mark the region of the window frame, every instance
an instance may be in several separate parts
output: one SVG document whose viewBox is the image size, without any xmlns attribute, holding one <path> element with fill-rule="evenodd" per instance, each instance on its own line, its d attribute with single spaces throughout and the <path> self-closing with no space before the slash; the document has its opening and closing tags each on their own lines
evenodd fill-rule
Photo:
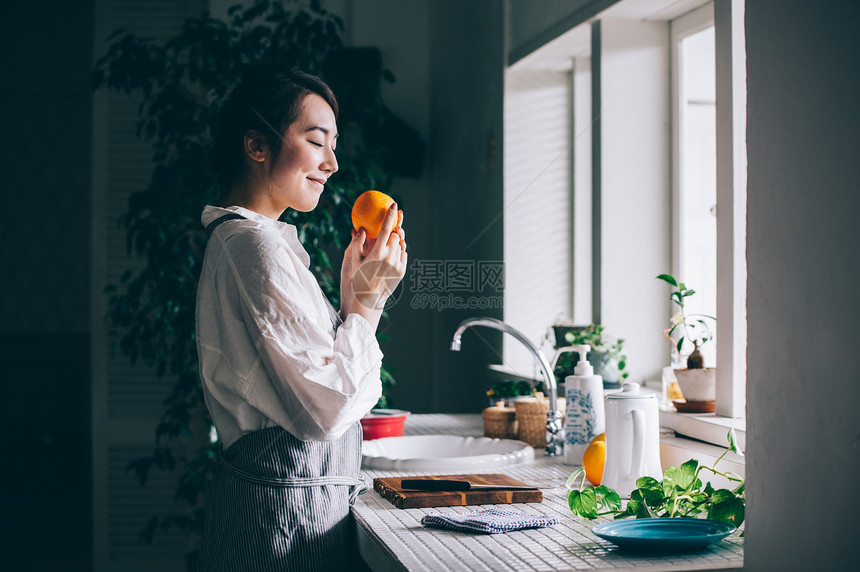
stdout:
<svg viewBox="0 0 860 572">
<path fill-rule="evenodd" d="M 717 330 L 717 368 L 716 415 L 737 419 L 745 418 L 746 368 L 746 258 L 745 254 L 746 188 L 746 81 L 744 31 L 744 0 L 716 0 L 670 21 L 672 136 L 672 269 L 677 272 L 680 265 L 679 241 L 680 235 L 679 210 L 680 174 L 680 41 L 711 26 L 715 26 L 717 163 L 717 316 L 719 323 Z"/>
</svg>

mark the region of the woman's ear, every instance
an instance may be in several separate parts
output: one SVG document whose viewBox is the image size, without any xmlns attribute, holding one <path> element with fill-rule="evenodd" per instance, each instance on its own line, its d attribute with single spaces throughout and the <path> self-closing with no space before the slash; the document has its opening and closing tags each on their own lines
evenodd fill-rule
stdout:
<svg viewBox="0 0 860 572">
<path fill-rule="evenodd" d="M 265 137 L 257 131 L 250 130 L 245 134 L 244 141 L 244 150 L 247 156 L 254 162 L 263 162 L 269 157 L 269 146 Z"/>
</svg>

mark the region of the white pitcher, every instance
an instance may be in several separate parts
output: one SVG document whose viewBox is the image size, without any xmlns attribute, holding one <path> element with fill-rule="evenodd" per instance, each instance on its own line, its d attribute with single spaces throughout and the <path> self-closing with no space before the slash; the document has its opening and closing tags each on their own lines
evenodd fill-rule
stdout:
<svg viewBox="0 0 860 572">
<path fill-rule="evenodd" d="M 662 480 L 659 443 L 659 416 L 656 396 L 648 393 L 641 393 L 639 384 L 627 382 L 622 385 L 622 391 L 608 394 L 605 399 L 606 439 L 606 458 L 604 472 L 601 484 L 616 490 L 622 497 L 627 498 L 636 487 L 636 480 L 642 476 L 651 476 L 658 480 Z"/>
</svg>

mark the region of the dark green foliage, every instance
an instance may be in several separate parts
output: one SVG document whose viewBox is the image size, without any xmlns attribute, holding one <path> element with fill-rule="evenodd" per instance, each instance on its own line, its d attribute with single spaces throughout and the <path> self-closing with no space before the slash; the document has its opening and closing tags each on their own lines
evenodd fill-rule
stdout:
<svg viewBox="0 0 860 572">
<path fill-rule="evenodd" d="M 531 382 L 524 380 L 502 380 L 491 387 L 486 393 L 491 401 L 508 399 L 523 396 L 531 396 L 535 394 L 535 390 L 543 392 L 543 382 L 539 383 L 537 389 Z"/>
<path fill-rule="evenodd" d="M 378 49 L 353 50 L 343 47 L 343 20 L 325 10 L 318 0 L 302 4 L 258 1 L 248 7 L 232 6 L 227 21 L 204 15 L 186 21 L 180 33 L 162 45 L 123 30 L 113 33 L 107 53 L 97 62 L 91 77 L 93 88 L 140 97 L 137 135 L 152 146 L 153 171 L 148 186 L 130 195 L 128 210 L 118 223 L 127 230 L 127 251 L 146 260 L 141 272 L 125 271 L 118 284 L 104 289 L 109 298 L 108 322 L 115 328 L 119 350 L 133 361 L 142 360 L 161 377 L 169 376 L 176 381 L 155 431 L 156 447 L 151 456 L 129 464 L 143 484 L 152 469 L 180 471 L 176 497 L 192 508 L 181 514 L 155 518 L 141 534 L 149 542 L 155 532 L 175 526 L 187 531 L 200 531 L 203 515 L 198 504 L 214 473 L 217 443 L 210 443 L 207 432 L 211 426 L 200 388 L 195 339 L 195 299 L 205 241 L 200 215 L 205 204 L 219 204 L 222 193 L 209 169 L 209 148 L 218 108 L 248 63 L 263 59 L 296 66 L 326 78 L 343 104 L 339 120 L 340 133 L 358 134 L 358 140 L 341 142 L 338 157 L 340 169 L 327 186 L 318 207 L 310 213 L 287 212 L 284 220 L 297 226 L 299 237 L 311 257 L 311 268 L 332 304 L 339 306 L 339 259 L 350 237 L 350 209 L 357 194 L 372 188 L 390 192 L 390 177 L 382 168 L 391 164 L 392 153 L 408 155 L 410 172 L 387 170 L 392 174 L 417 174 L 423 159 L 423 145 L 415 131 L 408 128 L 385 107 L 380 95 L 380 81 L 393 81 L 393 74 L 383 69 Z M 192 437 L 195 444 L 208 443 L 187 456 L 178 454 L 175 439 Z M 379 132 L 399 134 L 400 140 L 380 142 Z M 384 390 L 395 380 L 383 367 L 382 376 Z M 348 67 L 348 78 L 330 75 Z"/>
</svg>

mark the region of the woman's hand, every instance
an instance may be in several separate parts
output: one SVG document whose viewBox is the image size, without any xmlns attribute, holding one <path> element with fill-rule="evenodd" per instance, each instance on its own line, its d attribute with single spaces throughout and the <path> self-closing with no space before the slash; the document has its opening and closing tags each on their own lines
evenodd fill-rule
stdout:
<svg viewBox="0 0 860 572">
<path fill-rule="evenodd" d="M 379 236 L 375 239 L 368 239 L 363 228 L 352 232 L 352 240 L 346 250 L 341 273 L 341 310 L 345 317 L 350 313 L 359 313 L 376 329 L 386 301 L 405 275 L 407 260 L 405 233 L 402 227 L 402 212 L 398 213 L 395 203 L 387 211 Z"/>
</svg>

